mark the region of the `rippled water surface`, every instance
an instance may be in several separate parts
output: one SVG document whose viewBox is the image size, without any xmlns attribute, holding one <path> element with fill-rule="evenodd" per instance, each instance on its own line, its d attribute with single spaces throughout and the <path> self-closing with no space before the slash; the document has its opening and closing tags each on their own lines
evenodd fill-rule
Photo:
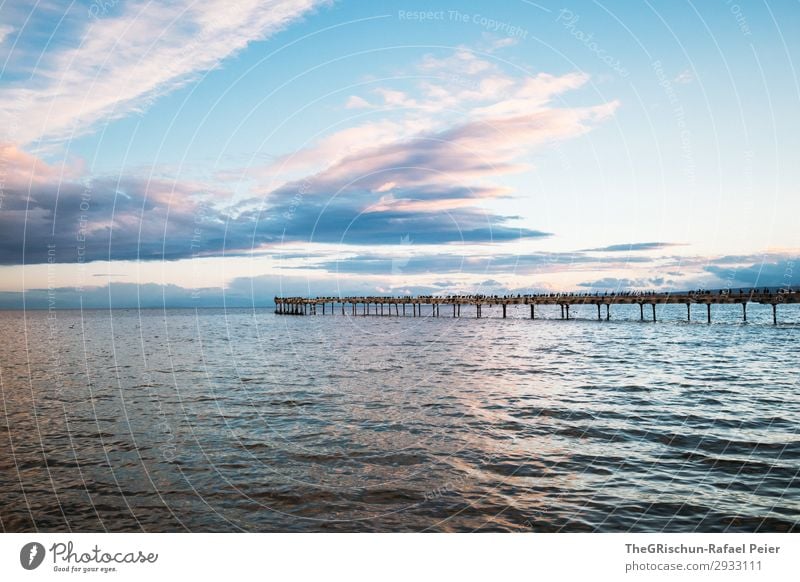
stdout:
<svg viewBox="0 0 800 582">
<path fill-rule="evenodd" d="M 578 311 L 576 321 L 561 321 L 545 307 L 534 322 L 522 308 L 503 321 L 495 307 L 478 320 L 465 309 L 458 320 L 443 306 L 441 318 L 411 317 L 276 316 L 269 310 L 231 310 L 0 312 L 2 407 L 0 411 L 0 524 L 5 531 L 238 531 L 787 531 L 800 529 L 800 406 L 799 307 L 780 306 L 782 325 L 772 326 L 770 307 L 752 305 L 742 326 L 739 307 L 714 307 L 715 323 L 685 322 L 685 307 L 659 309 L 659 323 L 639 322 L 638 307 L 614 306 L 611 321 L 597 322 L 593 306 Z"/>
</svg>

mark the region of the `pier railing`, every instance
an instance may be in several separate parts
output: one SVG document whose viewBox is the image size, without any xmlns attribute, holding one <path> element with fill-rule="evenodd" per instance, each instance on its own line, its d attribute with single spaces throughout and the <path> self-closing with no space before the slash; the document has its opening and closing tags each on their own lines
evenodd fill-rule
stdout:
<svg viewBox="0 0 800 582">
<path fill-rule="evenodd" d="M 743 321 L 747 321 L 747 304 L 751 303 L 772 305 L 773 323 L 777 324 L 777 306 L 781 304 L 800 303 L 800 293 L 794 290 L 742 289 L 739 290 L 693 291 L 674 293 L 642 292 L 633 291 L 610 293 L 553 293 L 522 295 L 462 295 L 432 296 L 401 296 L 313 297 L 275 297 L 275 314 L 294 315 L 325 314 L 329 306 L 331 315 L 335 313 L 336 305 L 340 306 L 342 315 L 392 315 L 417 317 L 422 316 L 422 306 L 430 306 L 429 315 L 440 317 L 442 306 L 452 307 L 452 317 L 461 317 L 461 306 L 476 306 L 476 318 L 482 317 L 482 306 L 502 306 L 502 317 L 506 318 L 508 305 L 530 305 L 530 319 L 536 319 L 536 307 L 540 305 L 552 305 L 561 306 L 561 319 L 570 320 L 570 307 L 577 305 L 595 305 L 597 309 L 597 318 L 609 320 L 611 316 L 611 306 L 618 304 L 639 304 L 641 320 L 645 320 L 645 306 L 652 309 L 652 321 L 656 321 L 656 304 L 685 304 L 687 309 L 687 320 L 691 320 L 693 305 L 705 305 L 707 321 L 711 323 L 712 305 L 727 304 L 741 304 Z"/>
</svg>

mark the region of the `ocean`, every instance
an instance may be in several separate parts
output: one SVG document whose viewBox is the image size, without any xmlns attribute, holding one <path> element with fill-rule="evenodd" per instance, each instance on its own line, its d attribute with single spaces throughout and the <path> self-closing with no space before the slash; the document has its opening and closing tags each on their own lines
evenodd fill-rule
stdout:
<svg viewBox="0 0 800 582">
<path fill-rule="evenodd" d="M 480 320 L 467 308 L 457 320 L 446 307 L 439 318 L 322 315 L 297 317 L 275 315 L 271 309 L 0 311 L 0 525 L 3 531 L 290 531 L 716 532 L 800 531 L 800 306 L 780 306 L 775 327 L 769 306 L 751 305 L 744 325 L 739 306 L 715 306 L 712 325 L 698 307 L 690 324 L 683 306 L 658 306 L 658 322 L 640 321 L 637 306 L 612 306 L 611 321 L 596 321 L 596 307 L 572 308 L 571 321 L 560 321 L 557 307 L 542 307 L 532 322 L 526 307 L 510 308 L 508 320 L 486 307 Z"/>
</svg>

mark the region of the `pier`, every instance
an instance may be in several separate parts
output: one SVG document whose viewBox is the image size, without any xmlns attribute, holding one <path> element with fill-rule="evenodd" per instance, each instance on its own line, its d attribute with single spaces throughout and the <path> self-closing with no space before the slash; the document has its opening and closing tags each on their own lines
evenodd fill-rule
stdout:
<svg viewBox="0 0 800 582">
<path fill-rule="evenodd" d="M 701 312 L 705 311 L 707 323 L 712 323 L 712 305 L 741 304 L 743 322 L 747 322 L 747 305 L 751 303 L 771 306 L 774 324 L 778 324 L 777 305 L 800 303 L 800 293 L 794 290 L 742 289 L 739 290 L 695 291 L 672 293 L 648 292 L 635 291 L 604 293 L 551 293 L 520 295 L 482 295 L 335 297 L 275 297 L 275 314 L 284 315 L 335 315 L 338 305 L 341 315 L 366 316 L 423 317 L 423 305 L 427 316 L 440 317 L 444 306 L 446 316 L 461 317 L 461 306 L 474 306 L 476 317 L 481 319 L 483 307 L 501 306 L 502 317 L 506 319 L 508 306 L 527 305 L 530 309 L 530 319 L 537 319 L 536 307 L 541 305 L 560 306 L 562 319 L 570 320 L 570 308 L 579 305 L 597 306 L 597 320 L 611 320 L 613 305 L 640 305 L 640 320 L 656 321 L 656 305 L 681 304 L 686 306 L 687 322 L 692 320 L 692 306 L 701 306 Z"/>
</svg>

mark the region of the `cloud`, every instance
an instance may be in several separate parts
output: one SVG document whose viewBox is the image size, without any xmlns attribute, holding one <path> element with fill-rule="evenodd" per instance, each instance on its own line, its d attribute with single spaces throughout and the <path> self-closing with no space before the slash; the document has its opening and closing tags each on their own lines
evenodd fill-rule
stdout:
<svg viewBox="0 0 800 582">
<path fill-rule="evenodd" d="M 672 281 L 665 280 L 663 277 L 641 278 L 628 278 L 606 277 L 601 279 L 587 282 L 581 282 L 577 286 L 601 291 L 620 290 L 655 289 L 671 285 Z"/>
<path fill-rule="evenodd" d="M 0 90 L 0 126 L 10 127 L 17 120 L 30 120 L 19 124 L 15 139 L 18 143 L 27 144 L 42 138 L 61 139 L 88 131 L 96 124 L 121 117 L 144 107 L 151 101 L 193 79 L 200 73 L 218 67 L 222 61 L 244 49 L 249 43 L 269 37 L 320 4 L 319 0 L 245 0 L 233 3 L 220 0 L 185 0 L 170 3 L 135 2 L 126 3 L 121 13 L 97 19 L 84 18 L 85 25 L 71 47 L 61 49 L 57 42 L 43 57 L 24 84 L 9 84 Z"/>
<path fill-rule="evenodd" d="M 731 267 L 714 264 L 706 266 L 704 270 L 715 276 L 720 283 L 719 287 L 782 287 L 800 289 L 800 256 L 794 255 L 777 260 L 757 262 L 747 265 Z"/>
<path fill-rule="evenodd" d="M 640 243 L 632 243 L 616 244 L 603 247 L 587 249 L 585 251 L 594 252 L 630 252 L 656 250 L 673 247 L 686 246 L 681 243 L 655 242 L 642 242 Z"/>
<path fill-rule="evenodd" d="M 702 287 L 708 289 L 745 287 L 798 288 L 795 271 L 799 255 L 770 255 L 771 261 L 751 263 L 735 269 L 713 264 L 713 257 L 694 257 L 690 264 L 712 263 L 702 268 L 685 269 L 680 280 L 662 277 L 658 260 L 641 257 L 637 263 L 644 270 L 643 274 L 626 277 L 609 276 L 565 286 L 556 286 L 534 274 L 576 272 L 594 269 L 616 269 L 609 258 L 586 256 L 580 253 L 539 253 L 530 257 L 501 256 L 472 258 L 459 270 L 455 257 L 444 254 L 413 257 L 403 268 L 403 274 L 430 273 L 431 277 L 400 282 L 390 276 L 390 262 L 375 266 L 375 262 L 392 258 L 377 254 L 352 257 L 355 268 L 329 272 L 321 270 L 295 274 L 291 271 L 261 276 L 235 278 L 224 287 L 189 288 L 173 284 L 116 282 L 80 290 L 69 287 L 46 289 L 31 289 L 24 292 L 0 292 L 0 309 L 46 309 L 52 306 L 63 309 L 81 307 L 88 308 L 187 307 L 271 307 L 274 295 L 295 296 L 330 295 L 334 287 L 331 282 L 333 275 L 337 295 L 345 296 L 462 293 L 504 294 L 548 290 L 590 289 L 604 291 L 640 289 L 657 289 L 679 291 Z M 521 284 L 509 282 L 508 275 L 513 272 L 515 262 L 521 263 L 524 275 L 532 275 Z M 490 259 L 496 263 L 496 269 L 484 269 Z M 541 267 L 541 270 L 524 271 L 530 266 Z M 447 280 L 440 276 L 448 272 Z"/>
<path fill-rule="evenodd" d="M 80 179 L 83 169 L 80 165 L 75 165 L 58 168 L 49 165 L 42 160 L 22 150 L 14 144 L 0 142 L 0 171 L 3 180 L 0 184 L 0 188 L 21 188 L 57 185 L 62 180 Z"/>
<path fill-rule="evenodd" d="M 412 136 L 423 131 L 428 125 L 417 120 L 398 120 L 382 118 L 375 121 L 353 125 L 317 140 L 313 145 L 278 157 L 267 165 L 244 168 L 220 173 L 218 177 L 222 180 L 254 179 L 258 181 L 257 189 L 262 190 L 266 189 L 271 190 L 289 179 L 296 179 L 319 171 L 346 158 L 382 145 L 392 143 Z"/>
<path fill-rule="evenodd" d="M 14 32 L 14 28 L 9 25 L 0 25 L 0 44 L 3 44 L 8 37 Z"/>
<path fill-rule="evenodd" d="M 484 201 L 512 196 L 514 192 L 494 182 L 499 177 L 528 169 L 519 160 L 546 144 L 582 135 L 615 113 L 617 101 L 587 107 L 557 108 L 548 105 L 548 100 L 561 91 L 581 86 L 588 79 L 582 75 L 551 76 L 539 75 L 531 80 L 507 78 L 507 96 L 469 93 L 460 97 L 469 108 L 446 126 L 441 125 L 446 116 L 432 116 L 429 123 L 390 122 L 392 126 L 380 127 L 374 122 L 334 134 L 284 160 L 289 165 L 295 160 L 318 160 L 320 154 L 355 139 L 359 133 L 376 136 L 377 143 L 336 159 L 320 171 L 272 189 L 261 202 L 257 197 L 241 205 L 266 209 L 272 221 L 291 216 L 284 224 L 284 237 L 306 236 L 317 242 L 360 244 L 393 244 L 400 235 L 409 234 L 420 243 L 443 243 L 473 241 L 500 241 L 547 236 L 546 232 L 512 225 L 518 217 L 498 215 L 480 208 Z M 428 101 L 408 97 L 406 92 L 385 90 L 379 94 L 429 115 Z M 475 58 L 460 50 L 454 58 L 475 75 L 485 70 L 496 79 L 498 73 L 490 66 L 475 66 Z M 436 69 L 441 65 L 429 58 L 422 63 L 422 69 Z M 410 133 L 409 128 L 423 126 L 431 129 Z M 399 136 L 392 136 L 392 128 L 401 128 Z"/>
<path fill-rule="evenodd" d="M 367 109 L 371 107 L 371 104 L 362 97 L 353 95 L 348 98 L 346 105 L 345 104 L 346 109 Z"/>
<path fill-rule="evenodd" d="M 406 76 L 423 79 L 412 85 L 371 87 L 362 95 L 350 95 L 344 104 L 345 109 L 363 109 L 369 111 L 358 115 L 359 123 L 325 135 L 308 146 L 282 156 L 266 166 L 245 168 L 226 173 L 226 177 L 261 179 L 258 187 L 273 189 L 279 186 L 281 177 L 289 175 L 288 180 L 298 178 L 291 175 L 301 170 L 317 172 L 377 147 L 442 133 L 444 139 L 449 128 L 473 126 L 495 127 L 495 139 L 490 145 L 495 148 L 505 142 L 502 151 L 507 158 L 510 151 L 522 156 L 537 144 L 537 140 L 517 141 L 502 125 L 512 126 L 520 122 L 529 130 L 534 129 L 531 125 L 543 120 L 561 120 L 561 127 L 538 128 L 539 143 L 551 139 L 567 139 L 584 133 L 613 114 L 620 103 L 612 101 L 584 108 L 553 108 L 549 102 L 566 92 L 582 88 L 590 78 L 581 72 L 556 76 L 544 73 L 523 77 L 506 74 L 497 65 L 482 58 L 466 48 L 460 48 L 444 57 L 425 56 Z M 482 152 L 489 158 L 493 152 Z M 535 132 L 529 131 L 528 137 L 533 137 Z"/>
<path fill-rule="evenodd" d="M 690 70 L 686 69 L 679 73 L 672 81 L 678 84 L 688 84 L 695 80 L 695 76 Z"/>
<path fill-rule="evenodd" d="M 520 85 L 515 87 L 506 100 L 501 100 L 478 109 L 479 114 L 490 116 L 500 115 L 505 116 L 512 116 L 523 115 L 544 107 L 551 99 L 567 91 L 577 89 L 584 85 L 589 79 L 588 75 L 581 73 L 572 73 L 560 76 L 556 76 L 544 73 L 540 73 L 535 76 L 524 79 Z M 608 104 L 613 109 L 607 113 L 612 114 L 617 102 L 612 102 Z"/>
<path fill-rule="evenodd" d="M 459 255 L 457 247 L 434 253 L 418 251 L 413 247 L 406 248 L 400 247 L 390 252 L 377 251 L 341 257 L 337 260 L 322 260 L 314 266 L 331 272 L 355 274 L 373 273 L 379 275 L 395 274 L 397 261 L 402 260 L 403 264 L 400 274 L 406 276 L 425 274 L 455 274 L 532 275 L 555 271 L 565 272 L 573 269 L 577 271 L 619 268 L 625 266 L 619 260 L 593 256 L 580 252 L 536 252 L 521 254 L 508 253 L 498 249 L 482 253 L 469 249 Z M 623 261 L 625 265 L 654 263 L 654 259 L 642 257 Z"/>
<path fill-rule="evenodd" d="M 96 179 L 86 184 L 71 182 L 38 185 L 28 188 L 9 188 L 5 193 L 4 207 L 0 219 L 0 264 L 32 264 L 50 261 L 62 263 L 87 262 L 96 260 L 165 259 L 191 256 L 195 228 L 204 228 L 205 237 L 224 239 L 224 225 L 218 213 L 206 218 L 200 198 L 196 197 L 192 185 L 124 178 L 120 180 Z M 195 249 L 201 252 L 207 249 L 205 245 Z"/>
<path fill-rule="evenodd" d="M 637 288 L 687 290 L 700 288 L 714 289 L 764 287 L 775 288 L 800 288 L 800 280 L 796 267 L 800 258 L 796 252 L 768 252 L 760 254 L 728 256 L 697 256 L 681 257 L 676 260 L 681 268 L 680 272 L 663 268 L 664 260 L 653 260 L 650 270 L 655 274 L 631 278 L 623 278 L 609 277 L 596 280 L 581 282 L 577 286 L 600 289 L 633 289 Z"/>
<path fill-rule="evenodd" d="M 171 260 L 202 256 L 241 254 L 271 245 L 293 241 L 373 245 L 394 244 L 409 232 L 418 245 L 470 241 L 502 241 L 528 237 L 544 237 L 546 233 L 509 224 L 516 217 L 500 216 L 473 208 L 457 208 L 433 211 L 431 207 L 395 206 L 385 195 L 372 193 L 372 185 L 385 182 L 376 180 L 339 189 L 336 180 L 319 182 L 320 193 L 332 192 L 334 196 L 310 195 L 296 203 L 287 189 L 274 199 L 230 207 L 221 204 L 231 193 L 200 183 L 134 177 L 81 179 L 79 170 L 67 168 L 63 175 L 75 174 L 74 180 L 58 180 L 54 168 L 13 148 L 5 150 L 15 162 L 6 180 L 0 224 L 0 264 L 70 263 L 103 260 Z M 435 204 L 437 199 L 476 200 L 497 194 L 492 190 L 452 188 L 421 193 L 420 203 Z M 372 198 L 380 202 L 372 209 L 369 204 Z M 31 164 L 26 170 L 20 163 Z"/>
<path fill-rule="evenodd" d="M 369 108 L 369 113 L 358 115 L 359 123 L 326 135 L 304 148 L 280 157 L 265 167 L 243 169 L 239 175 L 256 180 L 255 196 L 238 204 L 237 212 L 258 224 L 258 232 L 280 232 L 283 240 L 308 240 L 332 244 L 389 245 L 408 234 L 419 244 L 504 241 L 550 236 L 545 232 L 518 224 L 519 217 L 498 214 L 487 209 L 486 201 L 514 196 L 514 191 L 496 182 L 500 177 L 528 170 L 527 160 L 534 151 L 551 143 L 583 135 L 613 115 L 619 104 L 615 101 L 579 107 L 554 107 L 550 102 L 564 92 L 580 88 L 588 82 L 586 74 L 512 76 L 464 47 L 442 57 L 425 56 L 405 78 L 423 78 L 414 85 L 370 87 L 363 95 L 351 95 L 343 106 Z"/>
<path fill-rule="evenodd" d="M 489 52 L 491 52 L 518 44 L 519 40 L 518 38 L 512 37 L 494 38 L 489 34 L 485 33 L 481 35 L 483 39 L 489 45 L 485 48 Z"/>
<path fill-rule="evenodd" d="M 253 299 L 236 294 L 226 298 L 222 288 L 190 289 L 175 285 L 120 283 L 111 283 L 101 286 L 87 287 L 80 291 L 70 287 L 59 287 L 51 290 L 43 289 L 28 290 L 24 293 L 16 292 L 0 292 L 0 309 L 46 309 L 50 308 L 61 309 L 135 308 L 182 307 L 247 307 L 253 305 Z M 263 306 L 271 305 L 272 297 L 270 297 L 259 304 Z"/>
<path fill-rule="evenodd" d="M 493 63 L 483 58 L 472 51 L 465 47 L 460 47 L 451 54 L 443 58 L 431 55 L 427 55 L 419 65 L 419 70 L 428 72 L 439 71 L 448 71 L 472 76 L 486 73 L 492 71 L 497 71 L 498 67 Z"/>
<path fill-rule="evenodd" d="M 55 170 L 16 148 L 9 149 L 15 180 L 8 181 L 6 210 L 0 218 L 0 264 L 48 262 L 71 262 L 101 260 L 169 260 L 200 256 L 241 254 L 286 242 L 303 241 L 336 245 L 392 245 L 405 235 L 420 244 L 484 243 L 543 238 L 551 234 L 522 224 L 519 216 L 494 213 L 485 204 L 495 199 L 511 197 L 515 192 L 497 182 L 500 177 L 528 169 L 521 160 L 547 144 L 583 135 L 615 113 L 617 102 L 577 107 L 554 107 L 548 102 L 562 92 L 580 87 L 589 79 L 582 74 L 513 78 L 462 48 L 449 58 L 458 72 L 473 79 L 457 96 L 463 106 L 458 115 L 441 115 L 439 99 L 428 96 L 431 82 L 414 92 L 384 86 L 371 91 L 389 104 L 408 108 L 408 115 L 400 119 L 384 117 L 338 131 L 261 169 L 268 173 L 278 166 L 299 176 L 279 185 L 257 184 L 256 195 L 226 207 L 220 202 L 233 194 L 204 184 L 124 176 L 115 180 L 85 176 L 79 167 Z M 442 64 L 429 57 L 419 67 L 436 71 Z M 230 23 L 204 22 L 205 26 L 226 31 Z M 228 18 L 235 23 L 240 16 L 236 13 Z"/>
</svg>

